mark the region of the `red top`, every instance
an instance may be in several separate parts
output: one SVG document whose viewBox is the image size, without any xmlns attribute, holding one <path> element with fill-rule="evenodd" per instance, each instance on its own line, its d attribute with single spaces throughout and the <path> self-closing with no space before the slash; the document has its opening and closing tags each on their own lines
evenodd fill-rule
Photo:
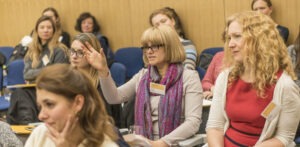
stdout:
<svg viewBox="0 0 300 147">
<path fill-rule="evenodd" d="M 230 121 L 230 128 L 224 133 L 228 136 L 224 138 L 224 146 L 231 147 L 238 146 L 231 142 L 230 139 L 242 145 L 247 146 L 254 146 L 256 142 L 257 142 L 259 138 L 265 123 L 265 118 L 261 116 L 261 114 L 265 108 L 271 101 L 273 97 L 274 87 L 275 89 L 275 84 L 268 86 L 265 90 L 266 97 L 262 98 L 258 96 L 255 89 L 253 88 L 251 83 L 248 83 L 240 79 L 238 79 L 228 88 L 226 96 L 226 103 L 225 110 L 227 114 Z M 280 77 L 283 71 L 278 72 L 277 76 Z"/>
<path fill-rule="evenodd" d="M 210 91 L 210 90 L 213 85 L 215 85 L 215 82 L 218 76 L 221 71 L 222 66 L 222 62 L 224 55 L 224 51 L 222 51 L 215 54 L 215 55 L 210 63 L 208 68 L 202 81 L 202 87 L 204 91 Z"/>
</svg>

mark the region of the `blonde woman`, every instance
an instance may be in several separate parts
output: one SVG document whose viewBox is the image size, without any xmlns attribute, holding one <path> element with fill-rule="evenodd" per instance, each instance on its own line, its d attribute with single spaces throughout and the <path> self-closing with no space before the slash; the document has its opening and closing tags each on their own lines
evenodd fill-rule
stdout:
<svg viewBox="0 0 300 147">
<path fill-rule="evenodd" d="M 24 78 L 27 83 L 35 83 L 36 78 L 44 67 L 58 63 L 68 63 L 67 47 L 58 41 L 59 34 L 56 31 L 56 26 L 51 17 L 46 16 L 42 16 L 37 20 L 33 34 L 33 39 L 29 46 L 28 51 L 25 57 L 24 62 Z M 11 124 L 26 124 L 39 121 L 37 117 L 38 111 L 36 104 L 36 94 L 34 86 L 29 88 L 19 88 L 14 91 L 11 96 L 11 104 L 8 110 L 7 121 Z"/>
<path fill-rule="evenodd" d="M 183 67 L 182 63 L 185 59 L 185 53 L 178 36 L 174 29 L 166 25 L 156 27 L 151 27 L 144 31 L 141 40 L 144 62 L 148 65 L 148 69 L 142 69 L 128 82 L 117 88 L 114 83 L 109 72 L 103 51 L 99 53 L 89 45 L 85 50 L 88 61 L 92 66 L 98 70 L 100 78 L 100 83 L 105 97 L 109 103 L 118 104 L 130 100 L 136 96 L 135 111 L 135 125 L 140 126 L 140 132 L 150 144 L 153 146 L 165 147 L 175 145 L 180 141 L 192 136 L 198 131 L 201 122 L 202 104 L 202 89 L 197 71 L 189 70 Z"/>
<path fill-rule="evenodd" d="M 276 25 L 270 17 L 257 12 L 245 12 L 235 14 L 228 18 L 226 25 L 226 34 L 224 62 L 227 65 L 232 65 L 231 68 L 224 70 L 217 79 L 208 121 L 207 126 L 208 144 L 213 147 L 222 146 L 228 147 L 243 146 L 254 146 L 258 147 L 263 146 L 283 146 L 292 146 L 295 134 L 300 118 L 299 108 L 300 102 L 299 88 L 293 81 L 296 77 L 284 43 L 276 29 Z"/>
</svg>

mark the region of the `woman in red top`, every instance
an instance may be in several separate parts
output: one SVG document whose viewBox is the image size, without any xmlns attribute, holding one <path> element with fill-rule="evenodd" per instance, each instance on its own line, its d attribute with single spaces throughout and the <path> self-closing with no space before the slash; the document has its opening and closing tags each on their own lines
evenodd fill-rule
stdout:
<svg viewBox="0 0 300 147">
<path fill-rule="evenodd" d="M 250 146 L 263 147 L 263 146 L 270 147 L 293 146 L 293 140 L 300 118 L 299 108 L 300 102 L 299 88 L 293 81 L 296 77 L 285 45 L 279 33 L 276 29 L 276 25 L 270 17 L 256 12 L 244 12 L 235 14 L 228 19 L 226 25 L 226 35 L 224 51 L 224 64 L 232 67 L 221 72 L 216 81 L 214 93 L 207 126 L 208 144 L 214 147 L 222 146 L 229 147 L 246 147 Z"/>
</svg>

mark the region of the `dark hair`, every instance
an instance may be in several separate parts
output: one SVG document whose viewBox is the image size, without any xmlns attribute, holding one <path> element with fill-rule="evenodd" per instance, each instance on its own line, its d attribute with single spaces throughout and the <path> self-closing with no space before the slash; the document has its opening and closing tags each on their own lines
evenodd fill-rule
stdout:
<svg viewBox="0 0 300 147">
<path fill-rule="evenodd" d="M 99 32 L 100 30 L 100 26 L 97 21 L 95 17 L 88 12 L 84 12 L 82 13 L 81 13 L 79 17 L 78 17 L 76 22 L 75 29 L 76 30 L 80 32 L 82 32 L 81 25 L 82 21 L 83 21 L 88 18 L 92 18 L 93 22 L 93 32 L 91 33 Z"/>
<path fill-rule="evenodd" d="M 179 36 L 185 39 L 185 34 L 183 30 L 182 24 L 178 15 L 174 9 L 169 7 L 165 7 L 160 9 L 153 11 L 155 12 L 152 12 L 149 18 L 150 25 L 153 26 L 152 22 L 152 18 L 158 14 L 163 14 L 170 18 L 170 19 L 174 19 L 175 23 L 175 26 L 174 27 Z"/>
<path fill-rule="evenodd" d="M 87 142 L 86 146 L 97 146 L 102 145 L 105 139 L 105 135 L 109 136 L 113 141 L 116 141 L 117 137 L 114 131 L 114 126 L 113 126 L 111 117 L 107 114 L 104 103 L 102 99 L 92 81 L 88 73 L 83 70 L 78 68 L 74 68 L 68 64 L 54 64 L 46 67 L 41 71 L 36 80 L 36 88 L 39 90 L 45 90 L 65 97 L 68 101 L 73 102 L 77 94 L 78 95 L 82 95 L 84 98 L 84 103 L 81 110 L 75 115 L 78 117 L 78 122 L 81 129 L 82 135 L 86 137 Z"/>
<path fill-rule="evenodd" d="M 266 2 L 268 7 L 272 7 L 272 3 L 271 0 L 264 0 L 262 1 Z M 253 0 L 251 4 L 251 9 L 253 10 L 254 3 L 259 0 Z"/>
<path fill-rule="evenodd" d="M 294 43 L 294 49 L 296 53 L 296 60 L 295 71 L 300 72 L 300 24 L 299 26 L 299 30 L 298 35 Z"/>
</svg>

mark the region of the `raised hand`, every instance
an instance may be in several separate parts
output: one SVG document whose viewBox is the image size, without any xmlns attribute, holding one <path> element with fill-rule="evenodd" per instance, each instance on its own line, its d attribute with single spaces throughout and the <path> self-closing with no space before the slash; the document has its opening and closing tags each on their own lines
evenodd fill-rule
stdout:
<svg viewBox="0 0 300 147">
<path fill-rule="evenodd" d="M 81 47 L 83 48 L 84 55 L 89 64 L 93 67 L 99 71 L 100 76 L 102 76 L 104 77 L 108 75 L 109 69 L 107 65 L 106 58 L 102 48 L 100 49 L 100 53 L 95 50 L 88 42 L 85 42 L 85 46 Z"/>
<path fill-rule="evenodd" d="M 72 136 L 72 134 L 75 128 L 78 123 L 78 118 L 74 118 L 74 116 L 69 116 L 69 117 L 62 131 L 60 132 L 51 126 L 50 126 L 46 124 L 48 131 L 47 136 L 55 143 L 56 147 L 74 147 L 78 146 L 74 140 L 73 141 L 71 140 Z"/>
</svg>

